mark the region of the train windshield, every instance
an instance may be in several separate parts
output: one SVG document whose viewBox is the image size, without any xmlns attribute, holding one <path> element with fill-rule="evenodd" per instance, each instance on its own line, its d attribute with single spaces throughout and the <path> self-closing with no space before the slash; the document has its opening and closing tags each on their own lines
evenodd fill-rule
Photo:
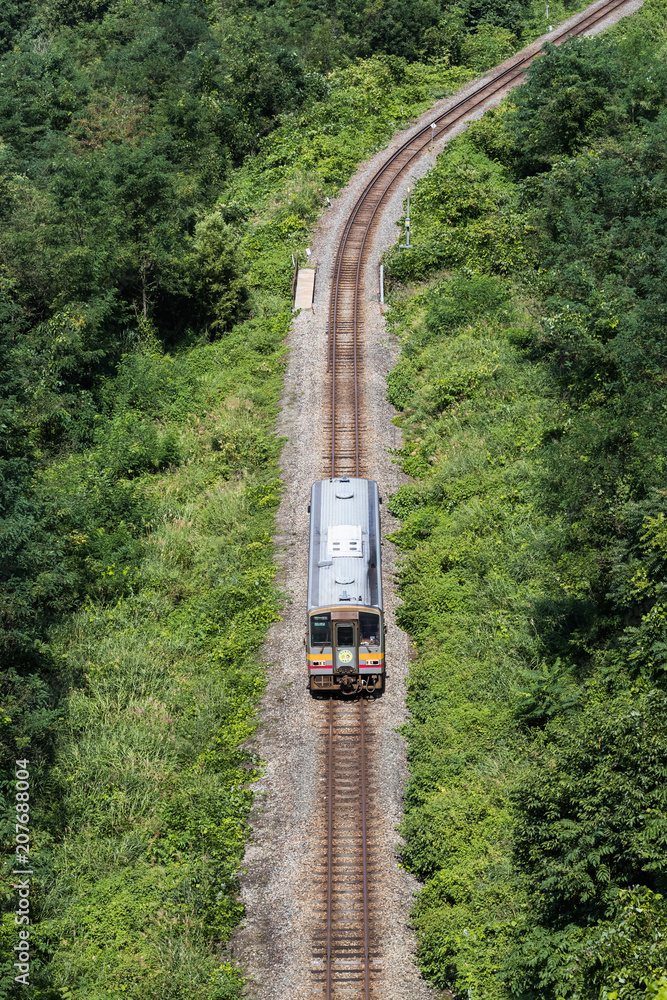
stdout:
<svg viewBox="0 0 667 1000">
<path fill-rule="evenodd" d="M 359 617 L 360 637 L 362 642 L 373 644 L 378 644 L 380 636 L 380 619 L 378 614 L 364 612 L 360 612 Z"/>
<path fill-rule="evenodd" d="M 311 644 L 315 646 L 331 645 L 331 616 L 330 612 L 311 615 Z"/>
<path fill-rule="evenodd" d="M 351 624 L 337 624 L 337 647 L 352 647 L 355 645 L 354 632 L 354 626 Z"/>
</svg>

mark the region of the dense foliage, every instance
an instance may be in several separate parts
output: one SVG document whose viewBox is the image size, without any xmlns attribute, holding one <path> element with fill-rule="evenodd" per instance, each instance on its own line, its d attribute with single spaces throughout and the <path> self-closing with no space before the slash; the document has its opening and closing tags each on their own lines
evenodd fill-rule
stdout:
<svg viewBox="0 0 667 1000">
<path fill-rule="evenodd" d="M 124 996 L 224 1000 L 239 995 L 243 977 L 224 956 L 224 943 L 239 915 L 235 878 L 242 853 L 249 796 L 244 786 L 257 764 L 243 748 L 263 679 L 255 651 L 278 609 L 268 542 L 278 496 L 277 443 L 270 429 L 283 376 L 282 343 L 290 318 L 291 253 L 302 249 L 324 198 L 414 114 L 545 29 L 545 8 L 538 2 L 371 4 L 161 0 L 9 0 L 0 11 L 0 598 L 2 793 L 11 806 L 13 760 L 29 756 L 32 786 L 31 990 L 13 983 L 15 889 L 4 881 L 0 994 L 67 1000 Z M 11 811 L 3 811 L 3 844 L 12 844 Z M 553 3 L 554 20 L 568 5 Z"/>
<path fill-rule="evenodd" d="M 405 863 L 426 882 L 415 913 L 423 968 L 439 986 L 452 985 L 459 996 L 595 1000 L 663 995 L 667 957 L 666 697 L 667 614 L 664 595 L 667 507 L 664 484 L 666 385 L 665 171 L 667 164 L 667 10 L 656 0 L 607 36 L 545 51 L 510 104 L 469 129 L 417 188 L 412 215 L 413 251 L 392 251 L 389 263 L 396 279 L 429 279 L 422 290 L 397 297 L 393 314 L 404 341 L 402 359 L 389 378 L 389 397 L 402 412 L 404 468 L 417 480 L 394 497 L 393 510 L 404 519 L 397 540 L 405 550 L 402 621 L 419 642 L 421 655 L 412 667 L 410 742 L 412 770 L 405 825 Z"/>
</svg>

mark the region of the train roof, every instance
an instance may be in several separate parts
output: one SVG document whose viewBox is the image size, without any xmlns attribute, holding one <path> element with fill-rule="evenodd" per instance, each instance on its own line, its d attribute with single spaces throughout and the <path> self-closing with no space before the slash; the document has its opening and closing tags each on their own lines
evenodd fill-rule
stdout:
<svg viewBox="0 0 667 1000">
<path fill-rule="evenodd" d="M 373 480 L 343 477 L 315 482 L 312 487 L 311 498 L 308 593 L 308 609 L 349 604 L 382 608 L 379 496 L 377 483 Z"/>
</svg>

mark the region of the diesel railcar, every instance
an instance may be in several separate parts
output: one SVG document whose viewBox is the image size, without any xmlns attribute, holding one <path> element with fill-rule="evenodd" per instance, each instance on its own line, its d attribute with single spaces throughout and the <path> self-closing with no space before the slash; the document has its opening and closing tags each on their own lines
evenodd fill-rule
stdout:
<svg viewBox="0 0 667 1000">
<path fill-rule="evenodd" d="M 309 682 L 311 692 L 339 692 L 350 695 L 360 692 L 382 692 L 385 682 L 385 629 L 382 604 L 381 549 L 379 506 L 380 500 L 377 483 L 371 480 L 345 477 L 314 482 L 311 491 L 307 624 L 306 645 Z"/>
</svg>

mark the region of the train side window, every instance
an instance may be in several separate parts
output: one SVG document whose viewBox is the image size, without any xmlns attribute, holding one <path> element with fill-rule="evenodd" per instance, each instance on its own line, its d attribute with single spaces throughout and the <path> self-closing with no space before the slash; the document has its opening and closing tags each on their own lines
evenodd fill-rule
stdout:
<svg viewBox="0 0 667 1000">
<path fill-rule="evenodd" d="M 337 647 L 352 647 L 355 645 L 354 636 L 354 626 L 350 624 L 338 624 L 336 629 Z"/>
<path fill-rule="evenodd" d="M 380 631 L 380 622 L 379 615 L 365 612 L 360 612 L 359 617 L 360 632 L 361 640 L 373 644 L 379 643 Z"/>
<path fill-rule="evenodd" d="M 311 616 L 311 644 L 315 646 L 331 645 L 331 614 L 327 612 Z"/>
</svg>

